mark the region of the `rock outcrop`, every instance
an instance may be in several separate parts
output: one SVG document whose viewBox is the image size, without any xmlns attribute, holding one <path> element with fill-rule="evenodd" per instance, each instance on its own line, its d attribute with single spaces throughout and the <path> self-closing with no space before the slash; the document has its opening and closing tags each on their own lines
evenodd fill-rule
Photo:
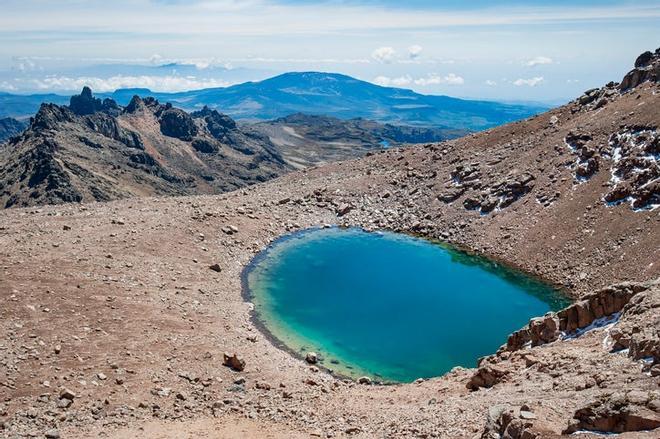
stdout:
<svg viewBox="0 0 660 439">
<path fill-rule="evenodd" d="M 610 330 L 608 349 L 615 353 L 628 348 L 628 356 L 634 360 L 644 360 L 643 370 L 651 371 L 660 361 L 660 286 L 656 281 L 649 283 L 627 283 L 619 284 L 585 295 L 583 299 L 576 302 L 556 313 L 549 313 L 544 316 L 531 319 L 527 327 L 513 333 L 495 355 L 481 359 L 476 371 L 466 384 L 469 389 L 474 390 L 491 387 L 505 381 L 511 372 L 501 361 L 511 353 L 568 338 L 576 338 L 591 327 L 597 328 L 599 324 L 604 325 L 615 324 Z M 639 327 L 639 321 L 653 324 Z M 526 359 L 531 365 L 534 361 Z"/>
<path fill-rule="evenodd" d="M 649 431 L 660 427 L 660 392 L 649 389 L 649 392 L 637 391 L 617 393 L 612 395 L 606 394 L 585 407 L 579 409 L 574 413 L 574 418 L 564 432 L 566 435 L 579 431 L 590 431 L 600 433 L 620 433 L 640 431 Z"/>
<path fill-rule="evenodd" d="M 216 110 L 211 109 L 205 105 L 202 110 L 191 113 L 192 118 L 199 119 L 203 119 L 206 123 L 207 128 L 213 137 L 218 140 L 226 140 L 228 134 L 237 128 L 236 122 L 228 116 L 220 113 Z"/>
<path fill-rule="evenodd" d="M 643 369 L 655 376 L 660 376 L 660 288 L 650 288 L 632 297 L 628 304 L 622 309 L 625 315 L 635 316 L 635 319 L 628 319 L 624 318 L 610 330 L 610 340 L 609 349 L 614 352 L 628 349 L 628 356 L 636 360 L 644 360 Z M 649 322 L 643 325 L 639 322 Z"/>
<path fill-rule="evenodd" d="M 660 205 L 660 131 L 658 127 L 644 126 L 625 126 L 610 136 L 607 153 L 611 162 L 610 170 L 611 174 L 610 182 L 611 188 L 604 196 L 605 201 L 613 204 L 629 201 L 632 209 L 646 209 Z"/>
<path fill-rule="evenodd" d="M 532 319 L 527 327 L 513 333 L 509 338 L 506 345 L 501 348 L 508 351 L 515 351 L 520 349 L 528 343 L 532 346 L 536 346 L 558 340 L 563 334 L 570 335 L 576 331 L 587 327 L 599 319 L 610 316 L 623 310 L 632 297 L 641 292 L 647 290 L 650 286 L 643 284 L 624 283 L 603 289 L 586 296 L 581 300 L 556 313 L 549 313 L 542 317 Z"/>
<path fill-rule="evenodd" d="M 90 115 L 99 112 L 106 112 L 106 113 L 114 116 L 118 115 L 120 111 L 120 107 L 114 100 L 107 98 L 103 100 L 93 97 L 92 91 L 89 87 L 85 86 L 80 95 L 75 95 L 71 97 L 69 107 L 70 111 L 79 116 Z"/>
<path fill-rule="evenodd" d="M 268 140 L 244 133 L 233 121 L 229 122 L 216 112 L 209 112 L 207 119 L 195 119 L 182 110 L 159 103 L 156 99 L 134 97 L 126 108 L 122 109 L 112 100 L 101 101 L 93 96 L 90 89 L 85 87 L 80 95 L 72 97 L 70 107 L 44 103 L 25 132 L 20 137 L 14 137 L 8 147 L 0 149 L 0 206 L 9 207 L 70 202 L 105 201 L 139 195 L 178 195 L 222 192 L 273 178 L 286 172 L 290 169 Z M 210 132 L 217 129 L 218 121 L 222 121 L 229 131 L 220 140 Z"/>
<path fill-rule="evenodd" d="M 160 130 L 164 135 L 180 139 L 186 141 L 192 141 L 194 137 L 198 134 L 198 130 L 192 117 L 183 110 L 168 106 L 159 114 Z"/>
<path fill-rule="evenodd" d="M 660 47 L 653 52 L 647 51 L 640 55 L 635 62 L 635 68 L 625 75 L 619 87 L 621 91 L 627 91 L 634 88 L 647 81 L 656 82 L 660 81 Z"/>
<path fill-rule="evenodd" d="M 534 439 L 542 437 L 534 427 L 534 421 L 536 417 L 533 412 L 529 411 L 529 407 L 516 407 L 504 404 L 489 407 L 486 425 L 481 435 L 481 439 Z"/>
</svg>

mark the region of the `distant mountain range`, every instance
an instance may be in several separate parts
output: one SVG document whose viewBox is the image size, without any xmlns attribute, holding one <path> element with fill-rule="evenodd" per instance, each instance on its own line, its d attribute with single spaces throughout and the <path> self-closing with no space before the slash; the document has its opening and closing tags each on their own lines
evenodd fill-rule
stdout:
<svg viewBox="0 0 660 439">
<path fill-rule="evenodd" d="M 342 119 L 365 118 L 384 123 L 469 130 L 481 130 L 531 116 L 548 109 L 540 105 L 522 105 L 460 99 L 443 96 L 425 95 L 404 89 L 383 87 L 340 74 L 309 72 L 284 74 L 258 82 L 249 82 L 224 88 L 215 88 L 175 93 L 159 93 L 144 89 L 122 89 L 98 96 L 111 98 L 125 106 L 134 95 L 153 96 L 161 102 L 170 103 L 189 111 L 199 110 L 205 106 L 218 110 L 236 119 L 265 120 L 285 117 L 295 113 L 330 116 Z M 68 103 L 69 97 L 51 94 L 25 96 L 0 93 L 0 117 L 23 117 L 34 114 L 43 102 L 61 105 Z"/>
<path fill-rule="evenodd" d="M 230 117 L 208 107 L 188 113 L 167 103 L 162 104 L 152 97 L 133 97 L 125 107 L 110 98 L 99 99 L 93 96 L 91 89 L 85 87 L 80 95 L 71 96 L 69 105 L 43 104 L 27 126 L 23 122 L 10 118 L 0 119 L 0 207 L 26 206 L 67 202 L 105 201 L 134 196 L 157 195 L 182 195 L 220 193 L 274 178 L 294 169 L 363 156 L 370 152 L 407 143 L 422 143 L 452 139 L 468 133 L 461 130 L 389 125 L 363 119 L 343 120 L 326 116 L 294 115 L 266 122 L 245 122 L 238 124 Z"/>
</svg>

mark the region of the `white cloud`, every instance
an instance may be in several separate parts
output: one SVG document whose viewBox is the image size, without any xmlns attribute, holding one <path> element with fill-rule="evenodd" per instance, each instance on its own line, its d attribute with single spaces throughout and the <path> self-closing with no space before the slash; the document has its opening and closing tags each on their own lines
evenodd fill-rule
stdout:
<svg viewBox="0 0 660 439">
<path fill-rule="evenodd" d="M 0 81 L 0 90 L 9 92 L 13 92 L 18 90 L 16 86 L 6 81 L 2 81 L 1 83 Z"/>
<path fill-rule="evenodd" d="M 447 85 L 464 85 L 464 78 L 453 73 L 443 76 L 433 73 L 424 77 L 414 78 L 410 75 L 405 75 L 393 78 L 385 76 L 378 76 L 373 81 L 375 84 L 387 87 L 400 87 L 414 85 L 425 87 L 425 86 L 446 84 Z"/>
<path fill-rule="evenodd" d="M 449 73 L 449 74 L 443 77 L 433 73 L 424 78 L 419 78 L 414 81 L 416 85 L 424 86 L 433 85 L 443 84 L 452 85 L 464 85 L 464 78 L 453 73 Z"/>
<path fill-rule="evenodd" d="M 153 65 L 160 65 L 164 63 L 164 58 L 159 54 L 153 54 L 149 59 L 149 63 Z"/>
<path fill-rule="evenodd" d="M 396 55 L 396 51 L 391 47 L 380 47 L 372 52 L 372 58 L 382 63 L 391 63 L 394 59 Z"/>
<path fill-rule="evenodd" d="M 412 84 L 413 78 L 409 75 L 405 75 L 397 78 L 392 78 L 385 76 L 379 76 L 375 78 L 372 82 L 378 85 L 386 87 L 396 86 L 397 87 L 406 86 Z"/>
<path fill-rule="evenodd" d="M 493 86 L 497 86 L 497 82 L 492 80 L 486 80 L 485 83 L 486 85 L 491 87 Z"/>
<path fill-rule="evenodd" d="M 532 67 L 539 65 L 545 65 L 552 64 L 554 63 L 553 59 L 548 57 L 542 56 L 538 56 L 525 62 L 526 67 L 527 66 Z"/>
<path fill-rule="evenodd" d="M 418 45 L 413 45 L 408 48 L 408 54 L 410 59 L 416 59 L 420 56 L 423 49 L 422 46 Z"/>
<path fill-rule="evenodd" d="M 513 84 L 516 86 L 527 86 L 534 87 L 544 82 L 544 78 L 542 77 L 535 77 L 533 78 L 525 79 L 521 78 L 514 81 Z"/>
<path fill-rule="evenodd" d="M 29 57 L 13 57 L 12 60 L 13 64 L 12 69 L 23 73 L 26 72 L 30 72 L 43 70 L 43 68 L 37 63 L 35 58 Z"/>
<path fill-rule="evenodd" d="M 14 84 L 6 82 L 0 83 L 0 89 L 8 91 L 16 90 L 18 84 L 23 89 L 27 89 L 47 91 L 78 91 L 84 86 L 88 86 L 97 92 L 111 92 L 121 88 L 148 88 L 153 91 L 174 92 L 217 87 L 225 87 L 232 84 L 222 80 L 197 78 L 192 76 L 183 77 L 179 76 L 124 76 L 120 75 L 107 78 L 91 77 L 76 77 L 54 76 L 38 79 L 16 79 Z"/>
</svg>

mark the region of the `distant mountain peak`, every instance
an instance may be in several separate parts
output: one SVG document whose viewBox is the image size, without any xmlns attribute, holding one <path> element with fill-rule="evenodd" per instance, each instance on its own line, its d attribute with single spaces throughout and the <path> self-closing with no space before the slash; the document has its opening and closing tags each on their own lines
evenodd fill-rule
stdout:
<svg viewBox="0 0 660 439">
<path fill-rule="evenodd" d="M 103 96 L 112 98 L 120 104 L 133 108 L 130 102 L 133 96 L 152 96 L 162 102 L 169 103 L 188 111 L 194 111 L 206 106 L 219 109 L 234 119 L 263 120 L 274 119 L 297 113 L 332 116 L 341 119 L 352 119 L 360 117 L 384 123 L 430 127 L 447 127 L 462 130 L 479 130 L 526 118 L 544 111 L 548 107 L 457 99 L 446 96 L 424 95 L 407 89 L 384 87 L 339 73 L 311 71 L 285 73 L 259 82 L 249 82 L 222 88 L 213 88 L 174 93 L 153 93 L 146 89 L 121 89 Z M 34 99 L 11 96 L 10 100 L 25 99 L 32 112 L 36 111 Z M 53 98 L 42 98 L 42 101 L 62 102 Z M 0 100 L 0 107 L 6 100 L 3 96 Z"/>
</svg>

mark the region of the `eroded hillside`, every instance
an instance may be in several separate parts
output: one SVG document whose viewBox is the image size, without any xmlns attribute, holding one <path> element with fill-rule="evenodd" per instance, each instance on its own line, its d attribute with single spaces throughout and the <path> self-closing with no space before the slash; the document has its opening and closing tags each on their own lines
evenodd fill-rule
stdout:
<svg viewBox="0 0 660 439">
<path fill-rule="evenodd" d="M 73 96 L 68 107 L 44 103 L 26 131 L 0 148 L 0 205 L 6 207 L 75 202 L 106 201 L 134 196 L 179 195 L 223 192 L 270 179 L 290 169 L 266 137 L 243 132 L 232 119 L 208 108 L 189 114 L 170 105 L 162 105 L 152 98 L 142 99 L 136 96 L 126 107 L 120 107 L 110 99 L 101 100 L 93 97 L 90 89 L 85 88 L 81 95 Z"/>
</svg>

